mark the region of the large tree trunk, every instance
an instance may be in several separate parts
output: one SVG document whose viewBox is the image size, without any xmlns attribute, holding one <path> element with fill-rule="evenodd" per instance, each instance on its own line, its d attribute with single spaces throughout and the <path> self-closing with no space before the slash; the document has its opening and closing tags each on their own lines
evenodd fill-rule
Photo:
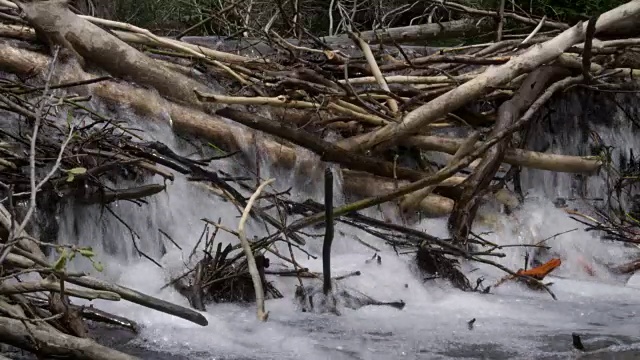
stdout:
<svg viewBox="0 0 640 360">
<path fill-rule="evenodd" d="M 132 80 L 141 85 L 152 87 L 169 99 L 197 106 L 201 105 L 196 98 L 193 89 L 206 90 L 206 86 L 182 74 L 176 72 L 165 66 L 163 62 L 151 58 L 94 24 L 80 17 L 69 10 L 68 6 L 64 0 L 53 0 L 20 4 L 27 20 L 35 29 L 38 35 L 48 40 L 51 45 L 55 44 L 63 46 L 80 57 L 79 62 L 87 61 L 107 71 L 114 76 Z"/>
</svg>

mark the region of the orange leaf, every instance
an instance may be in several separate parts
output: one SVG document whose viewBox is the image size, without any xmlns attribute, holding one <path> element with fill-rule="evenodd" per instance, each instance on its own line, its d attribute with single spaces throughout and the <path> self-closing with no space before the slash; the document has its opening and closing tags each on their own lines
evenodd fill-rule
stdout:
<svg viewBox="0 0 640 360">
<path fill-rule="evenodd" d="M 527 270 L 520 270 L 516 273 L 519 275 L 529 276 L 534 278 L 538 280 L 542 280 L 550 273 L 554 270 L 561 265 L 561 259 L 555 258 L 546 263 L 534 268 Z"/>
</svg>

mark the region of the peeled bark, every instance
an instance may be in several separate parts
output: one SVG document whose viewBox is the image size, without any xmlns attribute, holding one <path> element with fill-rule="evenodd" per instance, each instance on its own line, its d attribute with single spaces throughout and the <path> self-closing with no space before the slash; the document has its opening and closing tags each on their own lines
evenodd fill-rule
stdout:
<svg viewBox="0 0 640 360">
<path fill-rule="evenodd" d="M 472 19 L 465 19 L 439 23 L 434 23 L 368 31 L 361 32 L 359 35 L 363 40 L 369 43 L 392 43 L 411 42 L 420 40 L 452 38 L 466 35 L 488 29 L 492 26 L 491 21 L 483 21 L 480 27 L 476 26 L 476 21 Z M 321 40 L 331 45 L 352 45 L 353 43 L 348 34 L 341 34 L 341 35 L 321 37 Z"/>
<path fill-rule="evenodd" d="M 168 121 L 177 132 L 192 135 L 211 140 L 215 145 L 231 150 L 242 150 L 248 144 L 254 143 L 252 134 L 220 117 L 168 101 L 152 91 L 123 82 L 105 81 L 76 87 L 72 90 L 83 95 L 94 95 L 108 103 L 120 106 L 127 106 L 139 115 L 158 121 Z M 0 41 L 0 70 L 22 75 L 42 74 L 48 67 L 51 58 L 46 55 L 12 46 L 5 42 Z M 276 166 L 294 167 L 296 161 L 296 152 L 288 146 L 274 141 L 264 140 L 257 140 L 261 147 L 265 149 L 265 153 Z M 76 66 L 69 64 L 63 72 L 54 75 L 58 83 L 80 81 L 95 78 L 94 74 L 88 73 Z"/>
<path fill-rule="evenodd" d="M 76 337 L 56 332 L 51 327 L 38 324 L 34 324 L 4 317 L 0 317 L 0 338 L 4 342 L 11 345 L 37 354 L 53 356 L 67 356 L 73 359 L 84 360 L 134 360 L 138 358 L 101 345 L 90 339 Z M 28 329 L 24 324 L 29 324 Z"/>
<path fill-rule="evenodd" d="M 448 223 L 452 238 L 455 242 L 467 244 L 467 240 L 482 196 L 486 193 L 489 186 L 499 168 L 509 144 L 509 137 L 503 139 L 485 153 L 480 163 L 469 178 L 462 185 L 463 190 L 461 196 L 456 202 Z M 495 125 L 491 132 L 490 137 L 494 137 L 500 132 L 510 127 L 544 90 L 548 82 L 556 76 L 564 73 L 563 69 L 556 67 L 542 67 L 532 72 L 525 80 L 516 94 L 512 98 L 501 105 L 498 111 L 498 117 Z"/>
<path fill-rule="evenodd" d="M 147 90 L 126 85 L 109 82 L 100 82 L 89 87 L 97 95 L 113 103 L 135 104 L 134 109 L 140 113 L 155 117 L 165 117 L 162 110 L 166 110 L 172 119 L 174 128 L 178 131 L 192 134 L 215 140 L 217 144 L 229 148 L 239 148 L 241 144 L 252 143 L 250 134 L 241 135 L 243 132 L 241 128 L 222 123 L 219 119 L 212 120 L 210 116 L 198 111 L 166 101 L 156 96 L 150 95 Z M 513 157 L 510 150 L 505 159 L 506 163 L 555 171 L 576 172 L 590 171 L 600 165 L 594 160 L 560 155 L 554 155 L 523 152 L 515 148 Z M 4 56 L 0 66 L 8 72 L 26 74 L 43 69 L 47 58 L 39 54 L 17 49 L 10 47 L 3 47 L 0 52 Z M 438 141 L 436 137 L 426 136 L 414 136 L 407 140 L 409 144 L 415 145 L 425 150 L 433 150 L 454 153 L 456 148 L 452 141 Z M 292 149 L 283 147 L 279 144 L 265 141 L 263 145 L 268 149 L 267 154 L 278 154 L 270 157 L 270 161 L 292 167 L 295 162 L 295 154 Z M 65 82 L 91 79 L 91 75 L 80 73 L 74 74 L 62 74 L 60 80 Z M 401 172 L 400 178 L 416 180 L 417 176 L 404 176 Z M 142 103 L 137 99 L 146 99 Z"/>
<path fill-rule="evenodd" d="M 192 89 L 206 90 L 206 86 L 165 66 L 161 61 L 150 58 L 141 52 L 94 24 L 84 19 L 70 11 L 65 1 L 61 0 L 53 0 L 20 4 L 27 20 L 35 29 L 38 35 L 47 39 L 51 45 L 55 44 L 63 46 L 75 54 L 81 56 L 78 60 L 82 62 L 87 60 L 107 71 L 114 76 L 131 79 L 139 84 L 152 87 L 168 98 L 185 103 L 199 104 Z"/>
<path fill-rule="evenodd" d="M 375 176 L 361 171 L 343 170 L 343 188 L 345 193 L 363 197 L 368 196 L 373 193 L 391 193 L 399 188 L 410 184 L 405 180 L 394 180 L 390 178 Z M 450 198 L 432 193 L 420 200 L 415 210 L 427 217 L 441 217 L 449 215 L 453 209 L 455 201 Z M 500 191 L 492 196 L 500 203 L 513 207 L 517 205 L 518 200 L 515 194 L 508 191 Z M 443 181 L 438 185 L 441 187 L 455 187 L 463 183 L 468 178 L 459 176 L 452 176 Z M 402 197 L 403 202 L 414 193 Z"/>
<path fill-rule="evenodd" d="M 405 213 L 415 210 L 418 205 L 421 201 L 432 193 L 434 186 L 428 186 L 410 194 L 406 195 L 400 204 L 401 210 L 404 214 Z M 452 158 L 448 161 L 447 165 L 454 163 L 469 153 L 474 149 L 475 145 L 482 135 L 477 131 L 472 133 L 458 149 Z"/>
<path fill-rule="evenodd" d="M 252 144 L 256 144 L 265 160 L 276 167 L 292 169 L 298 166 L 303 168 L 302 172 L 312 173 L 317 164 L 311 161 L 300 161 L 295 147 L 284 141 L 277 141 L 261 136 L 256 138 L 246 127 L 234 124 L 223 118 L 171 102 L 146 89 L 139 88 L 123 82 L 103 81 L 103 82 L 75 87 L 74 90 L 86 95 L 94 95 L 109 103 L 127 106 L 137 113 L 149 119 L 169 119 L 173 129 L 177 132 L 209 140 L 218 146 L 229 151 L 251 152 Z M 344 192 L 361 197 L 390 192 L 395 189 L 382 184 L 394 184 L 392 178 L 396 175 L 401 186 L 408 184 L 404 180 L 417 181 L 428 175 L 424 172 L 402 167 L 393 168 L 392 164 L 369 158 L 365 158 L 351 154 L 347 157 L 343 157 L 344 151 L 326 153 L 324 147 L 327 143 L 312 137 L 314 143 L 318 144 L 314 151 L 324 154 L 332 161 L 388 178 L 379 178 L 368 174 L 357 177 L 345 176 Z M 45 55 L 13 47 L 0 42 L 0 69 L 11 70 L 18 74 L 33 73 L 41 73 L 48 66 L 49 58 Z M 459 197 L 459 191 L 452 187 L 465 180 L 461 177 L 452 177 L 438 184 L 434 194 L 420 203 L 419 211 L 428 216 L 443 216 L 449 214 L 453 204 L 451 200 Z M 95 78 L 95 75 L 87 73 L 80 69 L 68 66 L 65 72 L 59 75 L 58 82 L 71 82 Z M 437 151 L 455 152 L 457 144 L 446 142 Z M 308 147 L 311 143 L 299 143 Z"/>
<path fill-rule="evenodd" d="M 580 22 L 552 39 L 541 44 L 537 44 L 521 55 L 512 57 L 510 61 L 503 65 L 490 67 L 484 72 L 475 78 L 444 94 L 407 114 L 402 122 L 390 124 L 378 130 L 362 135 L 351 137 L 337 144 L 347 150 L 357 150 L 362 151 L 374 148 L 388 148 L 398 141 L 418 132 L 422 128 L 469 102 L 480 97 L 520 75 L 531 71 L 541 65 L 552 61 L 573 45 L 584 41 L 587 24 Z M 617 23 L 624 21 L 640 13 L 640 0 L 635 0 L 607 12 L 601 15 L 596 24 L 596 34 L 615 27 Z"/>
<path fill-rule="evenodd" d="M 171 45 L 179 44 L 179 46 L 195 51 L 200 52 L 209 58 L 230 63 L 235 63 L 244 64 L 248 62 L 253 62 L 260 63 L 264 61 L 260 59 L 253 59 L 242 56 L 216 50 L 207 47 L 192 43 L 185 42 L 163 37 L 157 37 L 165 43 L 160 43 L 142 34 L 128 31 L 112 30 L 112 33 L 121 40 L 131 44 L 155 46 L 163 48 L 171 48 Z M 7 37 L 28 41 L 32 41 L 36 39 L 36 35 L 34 29 L 28 27 L 22 26 L 4 24 L 0 24 L 0 36 Z M 79 16 L 81 18 L 91 20 L 91 17 Z"/>
<path fill-rule="evenodd" d="M 389 178 L 374 176 L 362 172 L 345 170 L 343 173 L 344 184 L 343 185 L 345 193 L 362 196 L 367 196 L 375 192 L 382 193 L 389 193 L 394 191 L 397 187 L 407 185 L 408 181 L 395 181 Z M 449 215 L 453 209 L 454 203 L 452 199 L 436 194 L 430 194 L 418 202 L 417 210 L 426 217 L 440 217 Z M 466 178 L 458 177 L 453 177 L 440 184 L 446 186 L 455 186 L 461 183 Z"/>
<path fill-rule="evenodd" d="M 210 115 L 198 110 L 166 100 L 152 91 L 134 86 L 124 82 L 104 81 L 102 82 L 74 87 L 73 90 L 83 95 L 93 95 L 108 103 L 128 107 L 141 116 L 158 121 L 166 118 L 176 132 L 209 140 L 217 146 L 229 151 L 242 151 L 248 153 L 252 151 L 253 143 L 257 146 L 263 158 L 275 167 L 292 169 L 298 166 L 303 168 L 302 172 L 312 173 L 317 164 L 311 161 L 300 161 L 296 148 L 288 143 L 261 136 L 257 137 L 243 125 L 237 125 L 215 115 Z M 43 73 L 48 66 L 50 58 L 46 55 L 14 47 L 0 41 L 0 69 L 22 75 Z M 427 214 L 447 215 L 451 206 L 440 206 L 444 203 L 452 204 L 445 196 L 454 196 L 458 192 L 447 189 L 451 187 L 448 180 L 435 190 L 441 201 L 429 201 L 421 203 L 421 211 Z M 95 74 L 91 74 L 71 65 L 66 67 L 65 71 L 57 75 L 56 82 L 73 82 L 95 78 Z M 375 174 L 393 177 L 394 171 L 392 164 L 384 162 L 374 162 L 372 166 L 364 168 L 368 163 L 360 164 L 358 156 L 352 163 L 357 169 L 371 171 Z M 399 178 L 414 181 L 422 178 L 428 174 L 419 171 L 397 166 L 395 173 Z M 366 186 L 364 191 L 354 193 L 361 196 L 370 196 L 383 192 L 374 186 Z M 342 151 L 332 159 L 342 164 L 352 158 L 342 158 Z M 443 212 L 442 208 L 448 208 L 447 213 Z M 435 204 L 436 208 L 428 204 Z"/>
<path fill-rule="evenodd" d="M 559 154 L 551 154 L 512 148 L 506 150 L 503 161 L 508 164 L 538 169 L 558 172 L 577 173 L 591 173 L 598 170 L 602 164 L 596 157 L 563 155 Z M 415 146 L 423 150 L 444 152 L 445 153 L 454 154 L 463 142 L 463 139 L 451 138 L 435 136 L 425 136 L 419 135 L 408 138 L 405 143 L 407 145 Z"/>
</svg>

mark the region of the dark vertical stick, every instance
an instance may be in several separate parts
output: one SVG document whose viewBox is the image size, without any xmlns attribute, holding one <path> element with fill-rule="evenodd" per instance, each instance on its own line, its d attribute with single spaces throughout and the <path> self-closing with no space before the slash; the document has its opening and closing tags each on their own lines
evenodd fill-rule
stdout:
<svg viewBox="0 0 640 360">
<path fill-rule="evenodd" d="M 325 197 L 324 201 L 325 205 L 325 216 L 326 218 L 325 223 L 326 225 L 323 246 L 323 275 L 324 279 L 323 290 L 326 296 L 331 290 L 331 272 L 330 265 L 331 247 L 334 235 L 333 208 L 333 176 L 331 171 L 328 167 L 325 171 L 324 181 L 325 193 Z"/>
<path fill-rule="evenodd" d="M 504 24 L 504 16 L 505 0 L 500 0 L 500 3 L 498 11 L 498 25 L 496 33 L 496 42 L 500 42 L 502 40 L 502 36 Z"/>
<path fill-rule="evenodd" d="M 572 333 L 573 346 L 577 349 L 583 351 L 585 350 L 584 346 L 579 335 L 575 333 Z"/>
<path fill-rule="evenodd" d="M 583 67 L 582 72 L 583 70 L 584 83 L 588 84 L 592 81 L 592 77 L 590 71 L 592 52 L 592 42 L 595 34 L 597 19 L 598 21 L 600 14 L 595 14 L 597 15 L 592 16 L 587 25 L 586 35 L 585 40 L 583 51 L 583 59 L 582 63 Z"/>
</svg>

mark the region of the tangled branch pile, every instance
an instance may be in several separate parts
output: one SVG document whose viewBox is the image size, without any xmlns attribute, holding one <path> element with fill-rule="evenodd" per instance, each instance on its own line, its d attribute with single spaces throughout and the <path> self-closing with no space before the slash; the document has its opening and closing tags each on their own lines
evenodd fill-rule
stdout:
<svg viewBox="0 0 640 360">
<path fill-rule="evenodd" d="M 342 18 L 340 28 L 347 32 L 318 38 L 299 26 L 298 39 L 287 38 L 266 27 L 261 38 L 219 42 L 201 38 L 168 39 L 131 25 L 74 13 L 63 0 L 22 3 L 0 0 L 0 71 L 4 71 L 0 96 L 0 106 L 7 125 L 0 132 L 0 211 L 2 249 L 0 255 L 0 338 L 8 343 L 37 353 L 53 355 L 70 354 L 78 358 L 131 358 L 84 339 L 83 310 L 70 304 L 69 297 L 124 299 L 206 325 L 203 315 L 85 275 L 66 272 L 65 265 L 78 255 L 93 259 L 92 249 L 64 245 L 64 239 L 35 238 L 32 216 L 48 202 L 69 198 L 103 206 L 118 200 L 136 201 L 166 189 L 163 184 L 114 189 L 109 183 L 156 174 L 173 180 L 172 170 L 211 185 L 245 212 L 237 232 L 243 253 L 231 255 L 233 248 L 214 247 L 214 237 L 207 236 L 201 251 L 205 254 L 188 273 L 172 282 L 199 311 L 210 301 L 258 301 L 258 316 L 266 321 L 263 286 L 274 298 L 281 295 L 266 282 L 267 251 L 291 263 L 297 276 L 318 276 L 270 247 L 278 240 L 304 247 L 303 228 L 323 223 L 330 229 L 333 219 L 364 229 L 396 247 L 405 246 L 418 251 L 417 262 L 426 272 L 445 277 L 463 290 L 473 289 L 456 265 L 460 260 L 489 263 L 513 275 L 540 284 L 540 279 L 511 270 L 486 259 L 485 255 L 500 256 L 498 247 L 470 235 L 480 204 L 496 201 L 511 210 L 519 205 L 519 195 L 505 188 L 521 166 L 559 172 L 595 174 L 607 159 L 525 151 L 527 126 L 550 98 L 571 87 L 613 91 L 636 89 L 638 39 L 628 26 L 640 20 L 640 1 L 636 0 L 574 25 L 519 15 L 502 9 L 496 12 L 448 2 L 440 4 L 453 13 L 464 14 L 456 20 L 352 33 L 354 19 Z M 249 200 L 242 192 L 255 192 L 245 183 L 208 169 L 209 160 L 184 159 L 162 144 L 142 141 L 126 126 L 83 105 L 92 95 L 113 106 L 126 106 L 150 121 L 168 122 L 176 133 L 204 139 L 247 158 L 253 150 L 276 168 L 300 170 L 318 178 L 318 161 L 338 164 L 346 195 L 355 202 L 333 209 L 331 204 L 294 203 L 285 194 L 272 192 L 260 198 L 285 214 L 303 215 L 292 223 L 274 217 L 262 207 L 251 206 L 268 182 L 264 182 Z M 404 220 L 413 221 L 417 214 L 449 217 L 451 239 L 440 239 L 401 225 L 364 216 L 356 212 L 388 201 L 397 205 Z M 442 49 L 417 45 L 423 40 L 472 34 L 495 28 L 497 41 Z M 249 215 L 276 229 L 271 236 L 251 242 L 244 237 L 243 226 Z M 502 37 L 505 18 L 522 23 L 527 32 Z M 48 261 L 41 248 L 55 248 L 59 253 L 55 262 Z M 41 276 L 42 280 L 16 281 L 28 274 Z M 318 156 L 310 159 L 300 155 L 303 147 Z M 473 16 L 491 17 L 479 25 Z M 377 303 L 360 299 L 360 305 Z"/>
</svg>

